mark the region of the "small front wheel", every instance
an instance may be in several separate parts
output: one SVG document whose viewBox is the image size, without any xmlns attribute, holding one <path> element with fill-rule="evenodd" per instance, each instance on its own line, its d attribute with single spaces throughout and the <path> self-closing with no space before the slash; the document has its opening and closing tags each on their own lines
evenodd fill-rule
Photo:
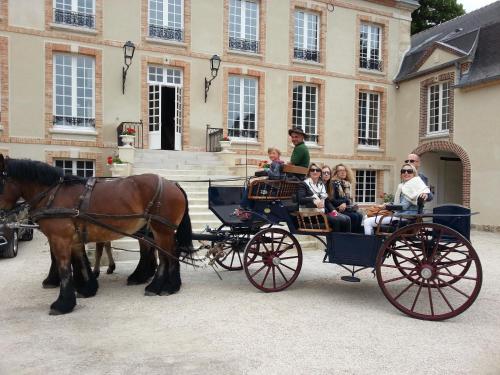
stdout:
<svg viewBox="0 0 500 375">
<path fill-rule="evenodd" d="M 303 257 L 300 245 L 296 238 L 286 230 L 278 228 L 267 228 L 257 233 L 248 243 L 245 249 L 243 260 L 243 266 L 248 279 L 257 288 L 265 292 L 275 292 L 283 290 L 290 286 L 295 281 L 299 274 L 301 269 Z"/>
</svg>

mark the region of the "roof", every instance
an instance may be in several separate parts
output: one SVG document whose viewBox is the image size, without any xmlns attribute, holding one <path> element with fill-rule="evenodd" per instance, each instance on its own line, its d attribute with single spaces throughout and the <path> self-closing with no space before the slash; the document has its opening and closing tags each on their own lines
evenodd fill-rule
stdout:
<svg viewBox="0 0 500 375">
<path fill-rule="evenodd" d="M 468 73 L 459 78 L 458 86 L 468 86 L 494 79 L 500 78 L 500 29 L 500 0 L 489 5 L 416 34 L 412 36 L 410 49 L 403 58 L 400 70 L 395 78 L 395 82 L 405 81 L 427 73 L 431 71 L 441 69 L 459 62 L 470 62 L 471 66 Z M 419 71 L 420 67 L 437 47 L 457 56 L 446 63 L 426 70 Z"/>
</svg>

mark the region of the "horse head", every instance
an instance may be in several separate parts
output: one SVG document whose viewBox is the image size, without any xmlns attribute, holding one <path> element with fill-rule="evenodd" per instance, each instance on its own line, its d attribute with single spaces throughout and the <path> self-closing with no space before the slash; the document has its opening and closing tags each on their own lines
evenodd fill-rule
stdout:
<svg viewBox="0 0 500 375">
<path fill-rule="evenodd" d="M 7 170 L 7 168 L 9 161 L 8 157 L 4 158 L 3 154 L 0 154 L 0 210 L 8 210 L 13 208 L 18 200 L 22 194 L 20 185 L 9 177 Z"/>
</svg>

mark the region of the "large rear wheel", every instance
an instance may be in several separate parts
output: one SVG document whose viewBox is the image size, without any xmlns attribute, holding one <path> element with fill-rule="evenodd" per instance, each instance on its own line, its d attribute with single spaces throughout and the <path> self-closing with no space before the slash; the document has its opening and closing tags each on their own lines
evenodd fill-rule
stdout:
<svg viewBox="0 0 500 375">
<path fill-rule="evenodd" d="M 222 267 L 230 271 L 243 270 L 243 252 L 250 238 L 250 233 L 241 233 L 228 236 L 224 241 L 218 242 L 212 242 L 212 247 L 218 247 L 222 255 L 216 258 L 216 262 Z M 226 230 L 231 230 L 231 228 L 223 225 L 216 230 L 219 232 Z"/>
<path fill-rule="evenodd" d="M 470 307 L 479 294 L 482 282 L 482 268 L 477 254 L 468 240 L 451 228 L 439 224 L 427 223 L 417 223 L 402 228 L 394 233 L 385 241 L 378 254 L 376 268 L 378 283 L 389 302 L 401 311 L 412 317 L 427 320 L 444 320 L 458 315 Z"/>
<path fill-rule="evenodd" d="M 257 288 L 265 292 L 275 292 L 283 290 L 290 286 L 295 281 L 299 274 L 301 269 L 303 257 L 300 245 L 296 238 L 286 230 L 278 228 L 267 228 L 257 233 L 248 243 L 245 250 L 243 258 L 243 266 L 248 279 Z"/>
</svg>

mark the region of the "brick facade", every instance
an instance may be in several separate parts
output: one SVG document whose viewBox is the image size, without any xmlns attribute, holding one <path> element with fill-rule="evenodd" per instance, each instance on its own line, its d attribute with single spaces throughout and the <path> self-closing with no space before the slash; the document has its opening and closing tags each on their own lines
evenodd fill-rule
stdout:
<svg viewBox="0 0 500 375">
<path fill-rule="evenodd" d="M 384 77 L 387 77 L 389 62 L 389 49 L 388 45 L 389 33 L 389 20 L 385 18 L 357 14 L 356 33 L 357 41 L 359 44 L 361 24 L 365 23 L 368 24 L 372 24 L 381 28 L 381 34 L 382 44 L 381 49 L 382 71 L 372 71 L 360 68 L 360 49 L 358 45 L 356 49 L 354 65 L 356 68 L 356 78 L 364 80 L 366 75 L 376 75 Z"/>
<path fill-rule="evenodd" d="M 0 0 L 0 24 L 4 23 L 7 24 L 8 22 L 8 0 Z"/>
<path fill-rule="evenodd" d="M 8 142 L 10 133 L 9 124 L 9 72 L 8 45 L 8 38 L 4 37 L 0 37 L 0 124 L 1 128 L 0 133 L 0 142 Z"/>
<path fill-rule="evenodd" d="M 412 151 L 413 154 L 421 155 L 427 152 L 436 151 L 445 151 L 452 152 L 460 158 L 463 167 L 462 180 L 462 205 L 470 208 L 471 184 L 471 163 L 468 155 L 464 149 L 458 145 L 450 141 L 438 140 L 440 141 L 432 141 L 422 144 Z"/>
<path fill-rule="evenodd" d="M 75 155 L 68 151 L 45 151 L 45 162 L 50 165 L 53 165 L 55 159 L 78 159 L 91 160 L 95 162 L 95 176 L 103 176 L 105 172 L 105 168 L 104 163 L 99 161 L 102 159 L 102 152 L 78 152 L 78 154 L 75 158 Z"/>
</svg>

